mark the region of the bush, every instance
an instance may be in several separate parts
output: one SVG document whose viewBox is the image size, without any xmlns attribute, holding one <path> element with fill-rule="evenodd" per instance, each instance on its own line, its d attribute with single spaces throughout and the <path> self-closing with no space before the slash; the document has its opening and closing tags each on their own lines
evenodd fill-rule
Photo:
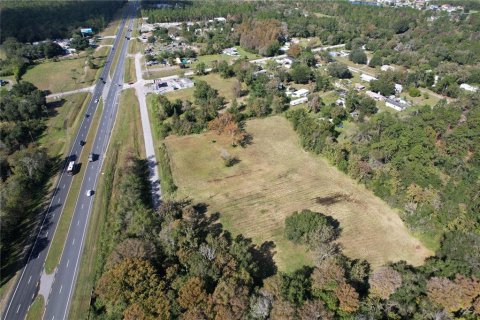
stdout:
<svg viewBox="0 0 480 320">
<path fill-rule="evenodd" d="M 413 87 L 410 87 L 408 91 L 410 96 L 413 97 L 417 97 L 421 96 L 421 93 L 419 89 L 415 87 L 411 86 Z"/>
</svg>

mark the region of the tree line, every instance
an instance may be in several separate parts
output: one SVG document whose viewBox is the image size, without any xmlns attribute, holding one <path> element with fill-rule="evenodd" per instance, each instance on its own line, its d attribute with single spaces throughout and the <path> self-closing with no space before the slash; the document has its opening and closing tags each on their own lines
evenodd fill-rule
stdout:
<svg viewBox="0 0 480 320">
<path fill-rule="evenodd" d="M 96 32 L 105 28 L 114 15 L 116 11 L 124 5 L 125 1 L 88 1 L 77 0 L 73 1 L 6 1 L 1 4 L 2 16 L 0 23 L 0 27 L 2 30 L 0 37 L 0 43 L 11 36 L 21 42 L 31 42 L 49 39 L 68 38 L 81 27 L 91 27 Z"/>
</svg>

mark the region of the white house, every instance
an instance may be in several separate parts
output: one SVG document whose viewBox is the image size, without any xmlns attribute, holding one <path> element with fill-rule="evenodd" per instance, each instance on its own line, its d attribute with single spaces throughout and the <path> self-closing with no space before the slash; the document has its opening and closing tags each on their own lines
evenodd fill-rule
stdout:
<svg viewBox="0 0 480 320">
<path fill-rule="evenodd" d="M 362 81 L 369 82 L 375 80 L 377 80 L 377 78 L 366 74 L 362 74 L 360 77 Z"/>
<path fill-rule="evenodd" d="M 309 90 L 307 89 L 300 89 L 292 93 L 292 97 L 297 98 L 305 97 L 309 94 Z"/>
<path fill-rule="evenodd" d="M 398 98 L 394 99 L 390 98 L 385 98 L 386 106 L 391 108 L 397 111 L 402 111 L 406 109 L 406 108 L 410 106 L 407 101 Z"/>
<path fill-rule="evenodd" d="M 476 92 L 478 91 L 478 87 L 473 86 L 465 83 L 464 83 L 460 85 L 460 88 L 464 90 L 472 92 Z"/>
<path fill-rule="evenodd" d="M 307 97 L 304 97 L 290 101 L 290 106 L 294 106 L 304 103 L 308 102 L 308 98 Z"/>
</svg>

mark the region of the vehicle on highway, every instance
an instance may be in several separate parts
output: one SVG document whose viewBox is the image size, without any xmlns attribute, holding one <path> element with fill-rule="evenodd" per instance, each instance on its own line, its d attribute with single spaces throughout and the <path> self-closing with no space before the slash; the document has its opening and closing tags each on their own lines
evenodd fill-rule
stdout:
<svg viewBox="0 0 480 320">
<path fill-rule="evenodd" d="M 87 118 L 91 115 L 87 113 L 85 115 L 86 119 Z"/>
<path fill-rule="evenodd" d="M 80 146 L 84 146 L 86 142 L 84 140 L 80 140 Z"/>
<path fill-rule="evenodd" d="M 95 157 L 96 156 L 92 153 L 90 153 L 88 159 L 89 162 L 93 162 Z"/>
<path fill-rule="evenodd" d="M 68 173 L 66 174 L 72 175 L 74 174 L 75 166 L 75 161 L 70 161 L 68 164 L 66 172 Z"/>
<path fill-rule="evenodd" d="M 94 194 L 94 190 L 87 190 L 86 195 L 87 196 L 89 197 L 93 195 Z"/>
<path fill-rule="evenodd" d="M 96 100 L 95 98 L 95 103 L 98 103 L 99 101 L 98 97 Z"/>
</svg>

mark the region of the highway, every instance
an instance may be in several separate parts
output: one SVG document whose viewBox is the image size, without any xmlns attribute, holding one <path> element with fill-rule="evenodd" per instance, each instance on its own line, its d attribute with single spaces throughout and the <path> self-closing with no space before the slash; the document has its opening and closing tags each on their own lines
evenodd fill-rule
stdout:
<svg viewBox="0 0 480 320">
<path fill-rule="evenodd" d="M 96 84 L 85 114 L 72 146 L 69 154 L 71 158 L 79 159 L 82 149 L 81 142 L 86 140 L 96 108 L 104 90 L 108 90 L 107 98 L 104 104 L 98 131 L 91 152 L 98 155 L 96 161 L 80 164 L 84 174 L 80 192 L 77 196 L 76 205 L 60 262 L 55 271 L 50 293 L 46 299 L 47 303 L 43 319 L 67 319 L 70 302 L 74 288 L 87 227 L 93 201 L 95 195 L 88 197 L 85 192 L 95 189 L 114 122 L 116 116 L 118 104 L 118 96 L 123 84 L 123 76 L 124 62 L 129 41 L 124 41 L 123 46 L 119 48 L 122 33 L 128 20 L 128 30 L 132 30 L 133 22 L 138 4 L 134 2 L 130 2 L 121 22 L 111 51 L 108 56 L 100 79 Z M 74 177 L 65 172 L 66 165 L 62 171 L 53 192 L 50 203 L 46 211 L 38 233 L 28 255 L 25 265 L 11 295 L 3 317 L 5 320 L 25 318 L 31 304 L 39 292 L 40 282 L 49 248 L 52 240 Z M 109 72 L 116 50 L 121 50 L 116 68 L 111 82 L 101 80 L 109 78 Z M 130 36 L 131 32 L 127 31 L 126 36 Z M 90 149 L 82 151 L 89 153 Z"/>
</svg>

